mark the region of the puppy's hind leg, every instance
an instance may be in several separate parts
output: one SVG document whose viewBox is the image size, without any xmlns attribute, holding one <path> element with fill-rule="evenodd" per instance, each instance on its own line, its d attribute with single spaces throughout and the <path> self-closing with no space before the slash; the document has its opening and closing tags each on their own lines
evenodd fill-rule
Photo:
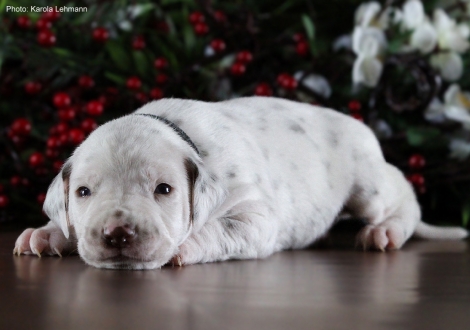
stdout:
<svg viewBox="0 0 470 330">
<path fill-rule="evenodd" d="M 352 209 L 354 215 L 366 219 L 369 224 L 364 227 L 358 234 L 357 239 L 357 244 L 365 249 L 375 249 L 382 250 L 399 249 L 414 232 L 416 227 L 420 221 L 421 215 L 420 209 L 412 188 L 403 175 L 398 169 L 384 162 L 375 165 L 373 169 L 368 169 L 367 178 L 363 177 L 355 187 L 350 201 L 348 204 L 348 208 Z"/>
</svg>

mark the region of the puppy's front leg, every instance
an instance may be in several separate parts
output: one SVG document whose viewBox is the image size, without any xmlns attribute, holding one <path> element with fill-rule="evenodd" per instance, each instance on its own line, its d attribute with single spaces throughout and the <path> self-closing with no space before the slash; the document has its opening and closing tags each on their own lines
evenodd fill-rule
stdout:
<svg viewBox="0 0 470 330">
<path fill-rule="evenodd" d="M 180 246 L 178 255 L 173 258 L 171 262 L 174 265 L 190 264 L 221 261 L 229 259 L 248 259 L 268 256 L 274 252 L 274 242 L 276 226 L 268 222 L 268 216 L 265 207 L 258 202 L 244 202 L 236 206 L 224 216 L 219 218 L 215 218 L 209 221 L 196 233 L 194 233 Z"/>
<path fill-rule="evenodd" d="M 70 234 L 69 240 L 66 238 L 59 227 L 53 222 L 51 221 L 43 227 L 37 229 L 29 228 L 23 231 L 16 241 L 13 253 L 18 255 L 23 254 L 37 254 L 40 258 L 42 254 L 51 255 L 55 254 L 61 256 L 65 253 L 71 253 L 76 251 L 77 245 L 73 230 Z"/>
</svg>

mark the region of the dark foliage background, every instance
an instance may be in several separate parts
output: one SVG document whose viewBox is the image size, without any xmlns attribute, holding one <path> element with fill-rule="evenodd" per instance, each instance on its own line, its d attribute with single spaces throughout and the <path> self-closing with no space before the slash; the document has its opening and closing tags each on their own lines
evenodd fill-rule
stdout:
<svg viewBox="0 0 470 330">
<path fill-rule="evenodd" d="M 185 0 L 138 1 L 38 1 L 2 0 L 0 4 L 0 174 L 0 221 L 2 225 L 37 225 L 47 221 L 41 209 L 47 187 L 64 161 L 93 128 L 110 119 L 129 113 L 146 102 L 163 97 L 176 97 L 215 101 L 239 96 L 270 95 L 328 106 L 363 121 L 377 132 L 387 159 L 405 172 L 416 189 L 427 222 L 467 225 L 470 215 L 470 170 L 468 157 L 451 158 L 449 146 L 456 135 L 470 144 L 464 123 L 457 120 L 431 121 L 424 117 L 433 98 L 442 98 L 452 82 L 441 79 L 439 71 L 429 63 L 432 55 L 448 50 L 437 47 L 425 54 L 413 50 L 401 51 L 409 43 L 411 31 L 394 22 L 384 29 L 388 44 L 377 58 L 384 66 L 374 87 L 354 84 L 351 72 L 359 55 L 350 46 L 334 47 L 340 36 L 350 36 L 357 23 L 354 17 L 356 10 L 364 1 L 353 0 L 308 1 L 304 0 L 201 1 Z M 465 2 L 425 1 L 426 15 L 441 6 L 452 18 L 465 23 L 469 21 Z M 29 6 L 43 7 L 85 7 L 87 12 L 36 13 Z M 404 1 L 382 1 L 379 16 L 388 8 L 402 8 Z M 456 81 L 463 90 L 470 85 L 470 73 L 465 71 Z M 26 12 L 7 11 L 7 6 L 29 8 Z M 459 53 L 465 68 L 469 58 L 467 51 Z M 470 109 L 470 102 L 462 96 L 462 105 Z"/>
</svg>

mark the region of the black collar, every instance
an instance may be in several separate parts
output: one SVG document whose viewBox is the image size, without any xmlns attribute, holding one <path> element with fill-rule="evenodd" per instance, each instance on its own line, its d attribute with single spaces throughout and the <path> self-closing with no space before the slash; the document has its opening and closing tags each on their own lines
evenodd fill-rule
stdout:
<svg viewBox="0 0 470 330">
<path fill-rule="evenodd" d="M 140 113 L 134 115 L 139 115 L 144 116 L 158 120 L 162 122 L 171 128 L 186 142 L 195 150 L 199 156 L 199 152 L 196 146 L 186 133 L 179 127 L 168 119 L 158 116 L 150 114 Z"/>
</svg>

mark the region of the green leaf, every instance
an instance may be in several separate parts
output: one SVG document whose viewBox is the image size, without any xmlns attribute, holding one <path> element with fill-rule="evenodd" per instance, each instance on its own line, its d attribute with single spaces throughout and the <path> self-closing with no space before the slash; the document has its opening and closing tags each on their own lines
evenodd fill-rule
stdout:
<svg viewBox="0 0 470 330">
<path fill-rule="evenodd" d="M 144 52 L 140 51 L 134 51 L 132 52 L 135 66 L 139 75 L 143 77 L 147 75 L 150 71 L 150 66 L 146 56 L 145 56 Z"/>
<path fill-rule="evenodd" d="M 106 49 L 108 53 L 113 61 L 114 64 L 120 69 L 124 71 L 129 71 L 131 67 L 131 61 L 122 44 L 122 43 L 119 42 L 115 40 L 109 40 L 106 44 Z"/>
<path fill-rule="evenodd" d="M 117 74 L 109 72 L 105 72 L 105 77 L 119 85 L 125 85 L 126 81 L 126 79 L 122 77 Z"/>
<path fill-rule="evenodd" d="M 467 227 L 469 223 L 470 219 L 470 201 L 467 201 L 464 205 L 462 209 L 462 225 L 463 227 Z"/>
<path fill-rule="evenodd" d="M 420 146 L 424 144 L 432 141 L 440 136 L 440 132 L 438 129 L 431 127 L 413 127 L 408 129 L 406 133 L 408 142 L 411 146 Z"/>
<path fill-rule="evenodd" d="M 3 13 L 5 10 L 6 4 L 6 0 L 1 0 L 0 3 L 0 13 Z"/>
<path fill-rule="evenodd" d="M 309 16 L 305 14 L 303 14 L 302 17 L 302 23 L 305 29 L 307 36 L 307 37 L 311 42 L 315 37 L 315 27 L 313 22 Z"/>
</svg>

